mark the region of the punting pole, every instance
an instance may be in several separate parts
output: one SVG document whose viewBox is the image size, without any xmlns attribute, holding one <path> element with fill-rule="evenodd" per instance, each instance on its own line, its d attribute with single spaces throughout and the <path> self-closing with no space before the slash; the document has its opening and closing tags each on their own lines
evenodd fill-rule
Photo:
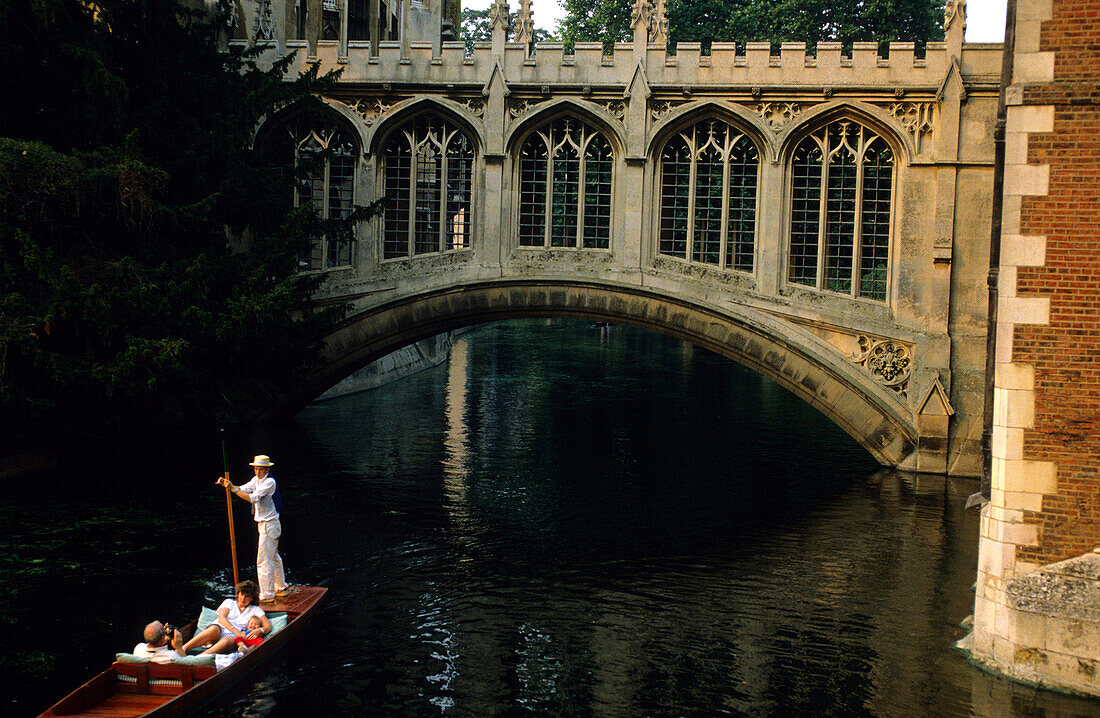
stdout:
<svg viewBox="0 0 1100 718">
<path fill-rule="evenodd" d="M 238 569 L 232 501 L 228 484 L 225 489 L 228 517 L 229 532 L 232 564 L 234 591 L 239 581 L 239 574 Z M 229 481 L 229 471 L 225 439 L 224 438 L 224 429 L 221 429 L 222 437 L 221 445 L 223 458 L 223 462 L 224 476 L 227 482 Z"/>
</svg>

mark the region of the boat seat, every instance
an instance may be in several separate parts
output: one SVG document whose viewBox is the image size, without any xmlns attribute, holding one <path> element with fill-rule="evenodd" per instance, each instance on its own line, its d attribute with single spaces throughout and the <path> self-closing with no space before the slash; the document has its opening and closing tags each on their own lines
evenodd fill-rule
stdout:
<svg viewBox="0 0 1100 718">
<path fill-rule="evenodd" d="M 117 677 L 119 692 L 167 695 L 176 695 L 188 690 L 197 683 L 215 675 L 216 671 L 213 666 L 190 666 L 174 664 L 135 664 L 116 662 L 111 666 Z"/>
</svg>

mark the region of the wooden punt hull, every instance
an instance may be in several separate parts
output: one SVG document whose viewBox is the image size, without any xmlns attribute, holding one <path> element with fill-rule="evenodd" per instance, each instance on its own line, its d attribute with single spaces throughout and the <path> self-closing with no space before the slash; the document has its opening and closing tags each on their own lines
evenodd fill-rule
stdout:
<svg viewBox="0 0 1100 718">
<path fill-rule="evenodd" d="M 129 664 L 117 662 L 43 713 L 38 718 L 53 718 L 57 716 L 83 716 L 101 718 L 135 718 L 139 716 L 154 718 L 173 718 L 191 713 L 233 685 L 273 655 L 311 619 L 327 589 L 322 587 L 292 587 L 289 597 L 261 606 L 267 611 L 287 613 L 287 625 L 254 649 L 219 672 L 209 666 L 187 666 L 176 664 Z M 120 676 L 131 676 L 136 682 L 125 682 Z"/>
</svg>

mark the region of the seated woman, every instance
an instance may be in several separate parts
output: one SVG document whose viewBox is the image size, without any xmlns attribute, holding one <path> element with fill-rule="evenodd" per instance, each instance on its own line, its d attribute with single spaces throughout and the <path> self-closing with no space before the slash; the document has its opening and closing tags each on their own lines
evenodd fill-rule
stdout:
<svg viewBox="0 0 1100 718">
<path fill-rule="evenodd" d="M 227 653 L 236 651 L 236 638 L 262 638 L 271 632 L 272 627 L 264 612 L 258 605 L 258 588 L 255 582 L 246 579 L 235 586 L 236 599 L 227 599 L 217 608 L 218 620 L 197 634 L 183 646 L 185 651 L 212 643 L 203 654 Z M 259 622 L 258 627 L 250 628 L 249 623 L 254 616 Z"/>
</svg>

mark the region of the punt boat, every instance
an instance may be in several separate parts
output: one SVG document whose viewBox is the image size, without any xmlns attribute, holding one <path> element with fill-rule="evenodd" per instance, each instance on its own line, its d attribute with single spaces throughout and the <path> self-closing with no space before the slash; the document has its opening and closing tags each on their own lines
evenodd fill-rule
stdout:
<svg viewBox="0 0 1100 718">
<path fill-rule="evenodd" d="M 313 617 L 327 587 L 291 587 L 289 596 L 260 606 L 269 614 L 286 612 L 286 626 L 272 633 L 259 645 L 219 672 L 212 666 L 172 664 L 114 662 L 110 667 L 74 691 L 41 714 L 39 718 L 53 718 L 57 716 L 81 716 L 101 718 L 135 718 L 139 716 L 171 718 L 190 714 L 251 672 L 274 654 Z M 180 629 L 186 638 L 194 635 L 197 620 Z"/>
</svg>

